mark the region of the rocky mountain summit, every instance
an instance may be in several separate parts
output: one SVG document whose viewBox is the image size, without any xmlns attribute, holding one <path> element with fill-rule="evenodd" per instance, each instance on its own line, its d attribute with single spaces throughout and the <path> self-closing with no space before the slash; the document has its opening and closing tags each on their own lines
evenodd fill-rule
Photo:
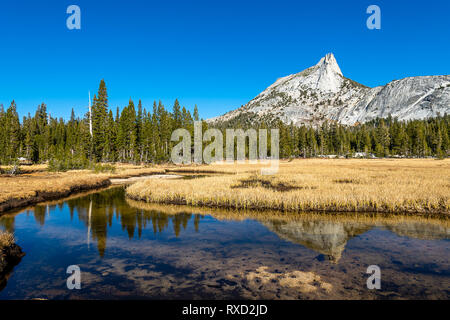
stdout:
<svg viewBox="0 0 450 320">
<path fill-rule="evenodd" d="M 242 122 L 249 123 L 279 119 L 288 124 L 293 123 L 297 125 L 319 125 L 326 120 L 338 122 L 347 125 L 366 122 L 376 118 L 396 117 L 400 120 L 422 119 L 450 113 L 450 75 L 412 77 L 393 81 L 384 86 L 370 88 L 345 77 L 342 72 L 333 54 L 331 52 L 321 59 L 316 65 L 296 74 L 290 75 L 279 79 L 247 104 L 238 109 L 208 120 L 211 124 Z"/>
</svg>

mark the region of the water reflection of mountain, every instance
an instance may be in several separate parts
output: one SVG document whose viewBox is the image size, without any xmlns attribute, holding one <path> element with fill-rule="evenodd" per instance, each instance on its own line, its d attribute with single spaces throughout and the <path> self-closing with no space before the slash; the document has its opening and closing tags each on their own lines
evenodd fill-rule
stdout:
<svg viewBox="0 0 450 320">
<path fill-rule="evenodd" d="M 267 228 L 275 233 L 281 238 L 291 242 L 300 244 L 324 255 L 331 261 L 338 262 L 344 250 L 348 240 L 356 236 L 365 233 L 373 227 L 366 223 L 354 223 L 350 222 L 342 223 L 336 221 L 324 220 L 284 221 L 274 220 L 272 221 L 267 221 L 263 223 Z"/>
<path fill-rule="evenodd" d="M 416 222 L 404 222 L 383 226 L 387 229 L 397 234 L 397 235 L 425 240 L 433 240 L 446 239 L 450 238 L 450 228 L 443 225 L 435 224 L 431 224 L 423 222 Z"/>
<path fill-rule="evenodd" d="M 211 215 L 220 220 L 239 220 L 250 219 L 257 220 L 281 238 L 293 243 L 296 243 L 311 249 L 323 255 L 331 261 L 338 262 L 349 240 L 374 228 L 386 229 L 400 236 L 425 240 L 437 240 L 450 238 L 450 224 L 448 220 L 430 219 L 421 217 L 401 216 L 393 216 L 389 217 L 383 216 L 355 215 L 332 215 L 308 213 L 300 214 L 286 214 L 274 212 L 254 212 L 250 211 L 240 212 L 206 208 L 197 208 L 182 206 L 174 206 L 151 204 L 129 200 L 127 201 L 130 206 L 146 210 L 164 211 L 171 215 L 175 215 L 179 212 L 194 212 L 206 215 Z"/>
<path fill-rule="evenodd" d="M 306 247 L 318 252 L 335 262 L 339 261 L 348 241 L 352 238 L 376 227 L 384 228 L 402 236 L 421 239 L 449 239 L 450 230 L 448 221 L 404 217 L 382 218 L 373 217 L 331 216 L 314 214 L 288 215 L 265 212 L 232 212 L 221 210 L 194 208 L 179 206 L 165 206 L 148 204 L 141 202 L 125 200 L 124 188 L 112 188 L 107 190 L 69 199 L 64 201 L 35 206 L 32 210 L 25 210 L 27 215 L 32 214 L 37 224 L 44 225 L 48 216 L 52 215 L 57 208 L 61 211 L 68 210 L 72 221 L 75 217 L 85 225 L 88 245 L 92 241 L 96 242 L 99 253 L 103 257 L 107 244 L 108 229 L 112 227 L 114 219 L 119 221 L 122 229 L 130 239 L 136 236 L 140 238 L 145 230 L 152 230 L 156 235 L 171 227 L 177 237 L 186 229 L 189 223 L 193 223 L 195 229 L 198 233 L 201 218 L 206 215 L 211 215 L 220 220 L 235 220 L 252 219 L 260 222 L 281 238 Z M 13 233 L 16 213 L 0 217 L 0 227 Z"/>
<path fill-rule="evenodd" d="M 297 243 L 316 251 L 326 256 L 331 260 L 335 262 L 339 261 L 347 243 L 350 239 L 366 232 L 376 227 L 383 228 L 395 233 L 400 236 L 403 236 L 425 240 L 433 240 L 446 239 L 450 237 L 450 228 L 444 225 L 422 221 L 397 221 L 394 219 L 391 221 L 383 219 L 378 220 L 356 221 L 351 221 L 347 219 L 341 221 L 335 218 L 330 220 L 322 219 L 311 219 L 295 221 L 276 221 L 278 220 L 262 222 L 266 227 L 282 238 L 291 242 Z"/>
</svg>

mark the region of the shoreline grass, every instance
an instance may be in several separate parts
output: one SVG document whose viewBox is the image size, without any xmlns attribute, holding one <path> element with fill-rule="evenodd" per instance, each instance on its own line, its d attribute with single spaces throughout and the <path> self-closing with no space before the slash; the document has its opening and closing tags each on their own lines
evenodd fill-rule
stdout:
<svg viewBox="0 0 450 320">
<path fill-rule="evenodd" d="M 0 251 L 1 253 L 4 248 L 8 248 L 14 245 L 15 243 L 15 239 L 14 235 L 8 232 L 4 232 L 0 231 Z"/>
<path fill-rule="evenodd" d="M 5 287 L 10 274 L 15 265 L 17 265 L 25 254 L 20 247 L 16 244 L 16 240 L 13 234 L 7 231 L 0 231 L 0 290 Z"/>
<path fill-rule="evenodd" d="M 80 172 L 68 172 L 66 173 L 42 173 L 24 176 L 14 177 L 0 177 L 0 214 L 12 209 L 29 206 L 41 202 L 66 197 L 74 193 L 105 187 L 110 184 L 108 177 Z"/>
<path fill-rule="evenodd" d="M 335 212 L 326 213 L 322 212 L 284 212 L 277 210 L 267 210 L 261 211 L 226 208 L 216 208 L 170 204 L 165 204 L 141 201 L 128 198 L 126 200 L 128 205 L 138 210 L 151 211 L 157 211 L 168 215 L 189 214 L 196 214 L 204 216 L 210 215 L 219 220 L 224 220 L 241 221 L 246 220 L 271 221 L 275 220 L 288 222 L 301 221 L 313 221 L 322 220 L 338 222 L 347 222 L 352 223 L 356 222 L 378 224 L 395 224 L 416 222 L 417 223 L 425 223 L 443 226 L 450 229 L 450 221 L 449 216 L 419 215 L 399 214 L 377 213 L 368 213 L 364 212 L 360 213 L 344 212 L 341 213 Z"/>
<path fill-rule="evenodd" d="M 188 180 L 146 180 L 135 183 L 127 188 L 127 196 L 134 200 L 170 204 L 253 210 L 275 210 L 285 212 L 303 212 L 307 211 L 326 212 L 368 212 L 397 214 L 402 213 L 415 214 L 448 215 L 450 207 L 450 185 L 448 181 L 450 174 L 450 160 L 441 161 L 420 159 L 382 160 L 329 160 L 307 159 L 281 163 L 278 174 L 271 176 L 262 176 L 251 170 L 241 171 L 233 175 L 214 176 Z M 208 170 L 223 170 L 223 165 L 218 166 L 212 165 Z"/>
<path fill-rule="evenodd" d="M 165 173 L 164 167 L 148 167 L 135 165 L 121 164 L 117 164 L 115 168 L 114 172 L 100 172 L 96 173 L 89 170 L 73 170 L 65 172 L 47 172 L 45 166 L 41 165 L 31 166 L 27 167 L 27 170 L 16 176 L 0 175 L 0 215 L 7 211 L 32 205 L 42 202 L 63 198 L 81 192 L 103 188 L 109 186 L 111 178 L 124 178 Z"/>
</svg>

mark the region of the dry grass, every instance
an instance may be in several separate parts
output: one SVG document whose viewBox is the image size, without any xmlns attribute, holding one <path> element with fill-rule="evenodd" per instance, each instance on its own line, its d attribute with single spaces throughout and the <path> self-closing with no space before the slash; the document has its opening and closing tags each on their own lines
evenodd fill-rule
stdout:
<svg viewBox="0 0 450 320">
<path fill-rule="evenodd" d="M 23 174 L 30 174 L 39 172 L 43 172 L 47 171 L 47 165 L 45 164 L 39 164 L 35 165 L 20 165 L 20 172 Z M 13 166 L 0 166 L 0 172 L 6 173 L 10 171 Z"/>
<path fill-rule="evenodd" d="M 150 202 L 243 209 L 277 210 L 287 212 L 316 211 L 361 212 L 382 212 L 399 213 L 404 212 L 449 214 L 450 160 L 376 160 L 311 159 L 281 162 L 278 174 L 271 176 L 259 176 L 261 165 L 243 164 L 220 164 L 193 166 L 145 166 L 122 164 L 116 164 L 114 173 L 94 173 L 88 170 L 80 170 L 61 173 L 46 173 L 43 165 L 26 167 L 28 173 L 13 177 L 5 175 L 0 176 L 0 212 L 16 207 L 65 196 L 77 191 L 92 189 L 107 185 L 110 178 L 123 178 L 172 172 L 181 173 L 218 174 L 213 176 L 189 180 L 174 180 L 154 179 L 138 182 L 126 190 L 131 198 Z"/>
<path fill-rule="evenodd" d="M 147 180 L 138 182 L 127 189 L 128 196 L 136 200 L 151 202 L 181 204 L 185 205 L 264 210 L 269 209 L 292 212 L 313 211 L 362 212 L 413 213 L 440 214 L 448 215 L 450 207 L 450 160 L 437 161 L 420 159 L 378 160 L 309 159 L 281 163 L 279 172 L 272 176 L 257 175 L 258 167 L 244 164 L 227 170 L 236 174 L 208 177 L 189 180 Z M 207 170 L 222 172 L 227 165 L 210 165 Z"/>
<path fill-rule="evenodd" d="M 225 162 L 217 163 L 209 165 L 175 165 L 165 166 L 166 172 L 182 174 L 184 173 L 187 174 L 228 174 L 251 173 L 256 173 L 261 171 L 261 168 L 267 167 L 267 165 L 257 164 L 250 164 L 248 162 L 240 164 L 236 163 L 231 165 Z"/>
<path fill-rule="evenodd" d="M 163 167 L 152 167 L 123 164 L 116 164 L 114 172 L 95 173 L 89 170 L 74 170 L 66 172 L 54 173 L 46 171 L 47 165 L 41 165 L 25 166 L 21 167 L 21 174 L 16 176 L 0 175 L 0 212 L 15 208 L 33 204 L 44 201 L 68 196 L 73 193 L 107 186 L 110 183 L 109 178 L 123 178 L 166 173 Z"/>
<path fill-rule="evenodd" d="M 67 196 L 74 192 L 96 188 L 108 185 L 109 181 L 108 177 L 103 175 L 96 175 L 89 172 L 79 171 L 73 171 L 62 173 L 46 173 L 46 172 L 23 175 L 13 177 L 5 176 L 0 176 L 0 212 L 15 208 L 59 197 Z"/>
<path fill-rule="evenodd" d="M 107 173 L 108 177 L 113 178 L 125 178 L 138 176 L 158 174 L 163 174 L 166 172 L 164 168 L 160 166 L 145 166 L 126 164 L 114 164 L 116 169 L 114 173 Z"/>
<path fill-rule="evenodd" d="M 0 252 L 2 248 L 9 247 L 15 244 L 15 240 L 14 235 L 8 232 L 1 232 L 0 230 Z"/>
</svg>

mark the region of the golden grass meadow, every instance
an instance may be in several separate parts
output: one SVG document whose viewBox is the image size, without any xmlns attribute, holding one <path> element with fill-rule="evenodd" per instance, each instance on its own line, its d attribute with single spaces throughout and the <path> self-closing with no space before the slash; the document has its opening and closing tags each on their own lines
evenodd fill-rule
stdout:
<svg viewBox="0 0 450 320">
<path fill-rule="evenodd" d="M 111 178 L 118 179 L 158 174 L 203 175 L 195 179 L 147 179 L 138 181 L 127 188 L 127 197 L 135 200 L 156 203 L 252 210 L 274 210 L 282 212 L 322 211 L 335 212 L 362 212 L 407 213 L 441 215 L 447 216 L 450 208 L 450 160 L 414 159 L 299 159 L 290 161 L 281 161 L 278 173 L 274 175 L 260 175 L 261 169 L 266 165 L 256 164 L 222 164 L 182 166 L 167 165 L 151 166 L 116 164 L 114 172 L 104 172 L 98 173 L 88 170 L 77 170 L 55 173 L 46 171 L 46 165 L 29 166 L 21 168 L 21 174 L 16 176 L 0 175 L 0 212 L 15 208 L 64 197 L 83 191 L 97 189 L 108 186 Z"/>
<path fill-rule="evenodd" d="M 202 173 L 202 167 L 209 172 L 228 172 L 234 174 L 208 176 L 196 179 L 176 180 L 152 179 L 140 181 L 127 188 L 127 194 L 131 199 L 150 202 L 213 207 L 260 210 L 277 210 L 287 212 L 320 211 L 341 212 L 367 212 L 433 214 L 448 215 L 450 207 L 450 160 L 414 159 L 381 159 L 377 160 L 341 159 L 307 159 L 305 160 L 281 161 L 279 171 L 276 175 L 266 176 L 258 174 L 260 166 L 250 165 L 216 165 L 195 167 L 195 172 Z M 179 171 L 187 171 L 187 168 L 180 168 Z"/>
</svg>

